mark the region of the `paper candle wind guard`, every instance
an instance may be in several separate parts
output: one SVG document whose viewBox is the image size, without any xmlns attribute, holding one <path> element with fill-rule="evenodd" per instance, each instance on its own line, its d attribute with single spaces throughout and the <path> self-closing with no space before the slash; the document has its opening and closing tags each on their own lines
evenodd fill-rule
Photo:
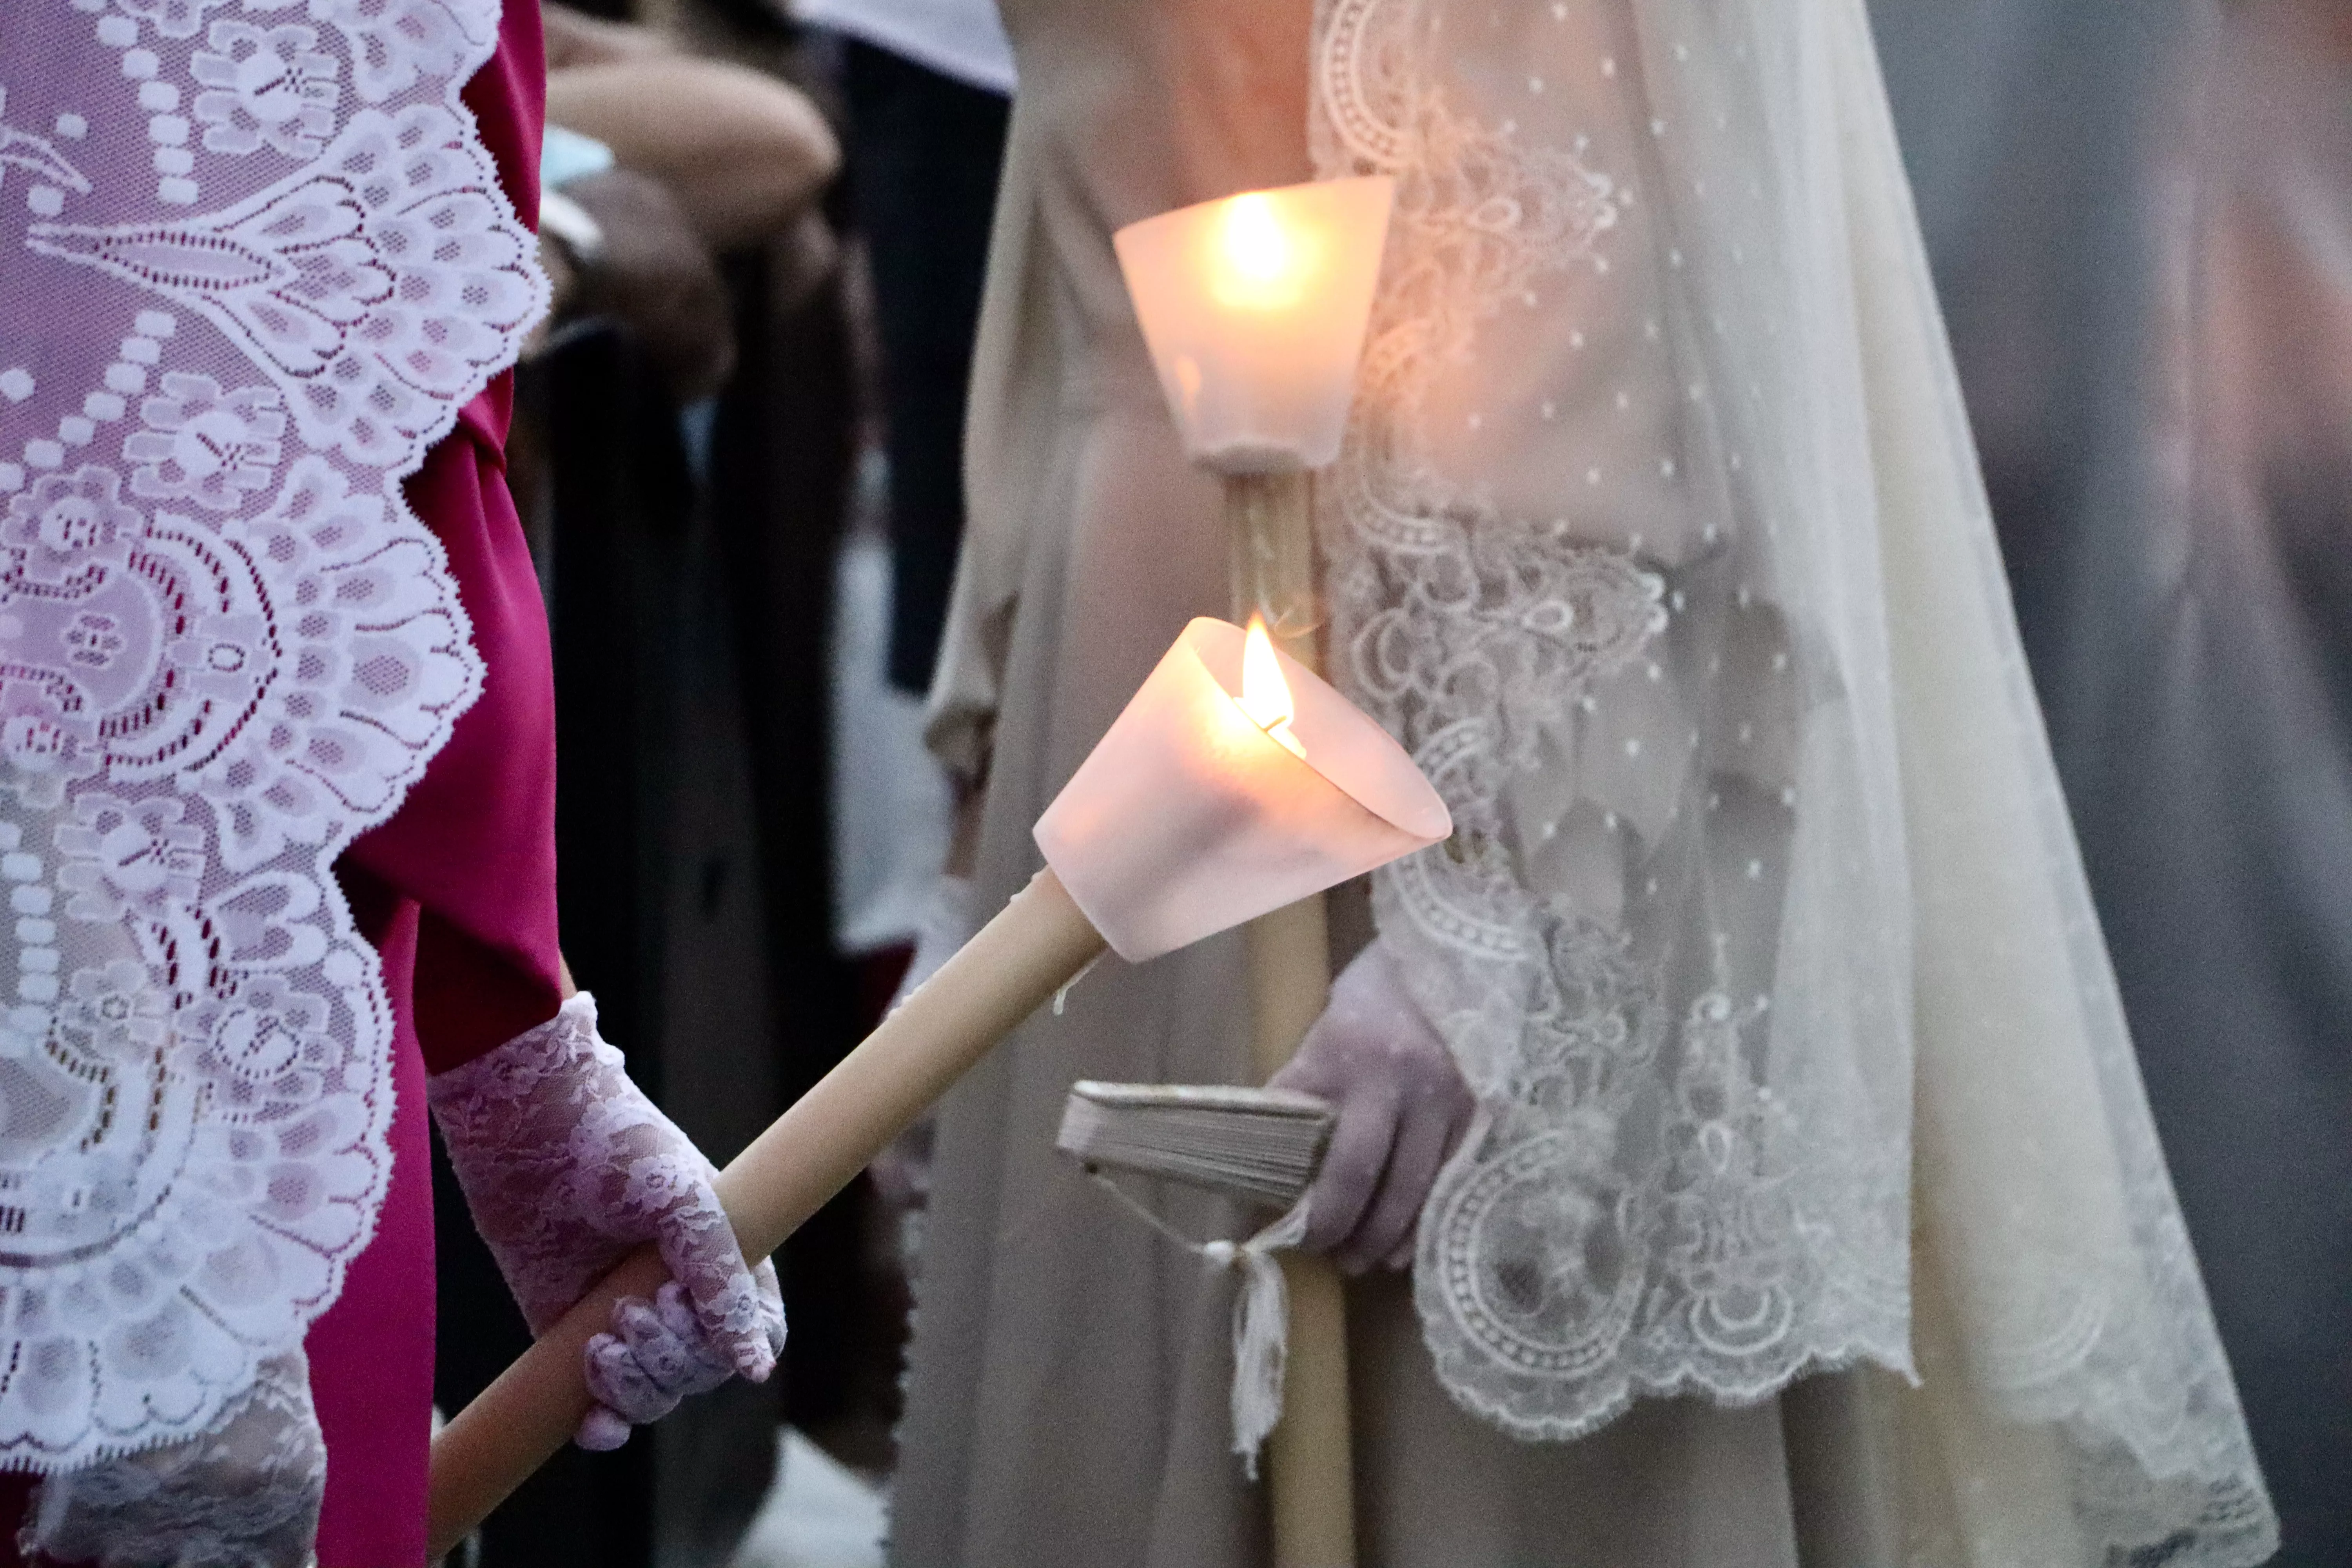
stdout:
<svg viewBox="0 0 2352 1568">
<path fill-rule="evenodd" d="M 1373 175 L 1249 192 L 1164 213 L 1117 231 L 1114 247 L 1165 395 L 1191 459 L 1225 475 L 1297 473 L 1330 464 L 1339 450 L 1394 197 L 1391 177 Z"/>
<path fill-rule="evenodd" d="M 1240 705 L 1244 633 L 1227 623 L 1202 617 L 1191 623 L 1034 827 L 1035 841 L 1076 902 L 1120 957 L 1139 963 L 1338 884 L 1445 837 L 1451 823 L 1441 799 L 1393 739 L 1318 678 L 1277 650 L 1295 710 L 1290 725 L 1306 755 L 1295 756 L 1251 719 Z"/>
</svg>

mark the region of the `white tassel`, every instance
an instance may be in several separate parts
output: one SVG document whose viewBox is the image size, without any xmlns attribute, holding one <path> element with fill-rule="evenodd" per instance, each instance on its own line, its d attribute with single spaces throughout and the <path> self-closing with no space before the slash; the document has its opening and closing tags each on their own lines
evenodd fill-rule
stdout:
<svg viewBox="0 0 2352 1568">
<path fill-rule="evenodd" d="M 1307 1232 L 1307 1206 L 1304 1199 L 1278 1221 L 1245 1242 L 1215 1241 L 1202 1248 L 1203 1257 L 1216 1268 L 1241 1266 L 1244 1271 L 1234 1309 L 1233 1451 L 1243 1458 L 1249 1479 L 1257 1479 L 1259 1451 L 1282 1415 L 1288 1329 L 1286 1289 L 1281 1266 L 1273 1252 L 1299 1245 Z"/>
<path fill-rule="evenodd" d="M 1307 1235 L 1310 1202 L 1304 1196 L 1278 1220 L 1242 1243 L 1221 1239 L 1203 1244 L 1192 1242 L 1096 1168 L 1088 1167 L 1089 1176 L 1167 1239 L 1199 1256 L 1218 1271 L 1240 1266 L 1244 1271 L 1234 1312 L 1234 1373 L 1230 1400 L 1234 1434 L 1232 1451 L 1243 1458 L 1249 1479 L 1257 1479 L 1259 1450 L 1282 1415 L 1287 1345 L 1287 1294 L 1281 1266 L 1273 1253 L 1301 1245 Z"/>
</svg>

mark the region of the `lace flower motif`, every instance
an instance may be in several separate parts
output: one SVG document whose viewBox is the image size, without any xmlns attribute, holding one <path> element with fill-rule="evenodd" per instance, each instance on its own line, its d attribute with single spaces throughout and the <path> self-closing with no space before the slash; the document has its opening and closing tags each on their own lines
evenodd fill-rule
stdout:
<svg viewBox="0 0 2352 1568">
<path fill-rule="evenodd" d="M 148 428 L 129 436 L 123 443 L 123 456 L 141 466 L 132 472 L 131 493 L 151 500 L 184 499 L 213 511 L 235 511 L 247 495 L 268 488 L 279 456 L 287 419 L 275 389 L 250 387 L 226 393 L 211 375 L 169 372 L 162 379 L 163 395 L 145 399 L 140 411 Z"/>
<path fill-rule="evenodd" d="M 14 789 L 24 806 L 50 810 L 59 804 L 68 784 L 97 771 L 101 758 L 95 743 L 95 726 L 83 717 L 67 715 L 54 695 L 27 683 L 12 683 L 0 689 L 0 782 Z"/>
<path fill-rule="evenodd" d="M 121 10 L 152 24 L 159 34 L 169 38 L 188 38 L 195 37 L 202 28 L 206 14 L 228 5 L 231 0 L 115 0 Z"/>
<path fill-rule="evenodd" d="M 89 794 L 74 800 L 74 820 L 55 829 L 56 847 L 68 858 L 58 871 L 58 884 L 71 894 L 66 911 L 79 921 L 110 921 L 134 910 L 160 918 L 196 897 L 205 862 L 203 829 L 184 820 L 185 806 L 179 798 L 166 796 L 133 803 L 111 795 Z"/>
<path fill-rule="evenodd" d="M 200 1027 L 209 1025 L 205 1046 L 195 1064 L 225 1107 L 241 1116 L 257 1117 L 276 1109 L 301 1107 L 320 1098 L 337 1047 L 326 1031 L 331 1014 L 325 998 L 296 988 L 277 976 L 263 975 L 246 980 L 231 1001 L 190 1022 Z"/>
<path fill-rule="evenodd" d="M 144 965 L 128 959 L 77 970 L 68 980 L 68 999 L 58 1010 L 57 1026 L 61 1036 L 95 1058 L 118 1059 L 152 1050 L 163 1041 L 168 1016 L 165 999 L 149 984 Z"/>
<path fill-rule="evenodd" d="M 317 49 L 318 33 L 297 24 L 267 28 L 226 20 L 213 23 L 206 37 L 212 50 L 191 55 L 190 74 L 208 90 L 199 93 L 194 101 L 194 117 L 206 127 L 203 142 L 208 151 L 231 155 L 249 154 L 266 146 L 290 157 L 318 156 L 333 130 L 340 94 L 338 61 Z"/>
<path fill-rule="evenodd" d="M 113 468 L 87 464 L 71 474 L 47 474 L 8 502 L 5 524 L 0 524 L 0 541 L 16 556 L 19 570 L 38 580 L 52 583 L 93 562 L 121 563 L 145 526 L 142 512 L 121 501 L 121 477 Z"/>
<path fill-rule="evenodd" d="M 479 5 L 463 6 L 464 16 L 446 0 L 311 0 L 310 15 L 342 32 L 352 58 L 352 80 L 361 97 L 371 104 L 406 91 L 422 77 L 451 75 L 478 40 L 470 37 L 467 19 L 487 9 Z M 486 10 L 493 28 L 497 13 L 494 7 Z"/>
</svg>

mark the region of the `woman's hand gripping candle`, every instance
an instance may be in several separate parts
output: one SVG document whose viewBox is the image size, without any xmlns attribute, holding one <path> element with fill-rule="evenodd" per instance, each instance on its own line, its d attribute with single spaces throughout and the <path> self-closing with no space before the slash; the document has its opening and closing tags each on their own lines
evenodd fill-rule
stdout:
<svg viewBox="0 0 2352 1568">
<path fill-rule="evenodd" d="M 615 1306 L 612 1331 L 589 1342 L 583 1369 L 597 1405 L 582 1423 L 575 1438 L 585 1448 L 612 1448 L 625 1441 L 629 1426 L 658 1419 L 687 1395 L 709 1390 L 734 1374 L 762 1382 L 773 1369 L 784 1341 L 783 1311 L 772 1263 L 748 1268 L 713 1187 L 714 1167 L 626 1076 L 621 1053 L 597 1036 L 593 999 L 583 993 L 567 1000 L 556 1018 L 431 1081 L 430 1103 L 472 1215 L 534 1335 L 542 1331 L 621 1258 L 645 1242 L 656 1244 L 673 1279 L 650 1300 L 631 1297 Z"/>
</svg>

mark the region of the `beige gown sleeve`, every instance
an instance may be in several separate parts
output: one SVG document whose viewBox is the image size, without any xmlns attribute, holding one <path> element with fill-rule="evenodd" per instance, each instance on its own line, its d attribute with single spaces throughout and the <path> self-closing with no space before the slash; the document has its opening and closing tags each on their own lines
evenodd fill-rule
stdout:
<svg viewBox="0 0 2352 1568">
<path fill-rule="evenodd" d="M 1033 170 L 1034 156 L 1023 104 L 1016 100 L 1009 131 L 975 353 L 964 455 L 967 513 L 964 537 L 928 706 L 926 741 L 934 753 L 956 775 L 975 783 L 986 773 L 1030 528 L 1041 511 L 1040 488 L 1051 466 L 1052 404 L 1062 380 L 1042 258 Z"/>
</svg>

